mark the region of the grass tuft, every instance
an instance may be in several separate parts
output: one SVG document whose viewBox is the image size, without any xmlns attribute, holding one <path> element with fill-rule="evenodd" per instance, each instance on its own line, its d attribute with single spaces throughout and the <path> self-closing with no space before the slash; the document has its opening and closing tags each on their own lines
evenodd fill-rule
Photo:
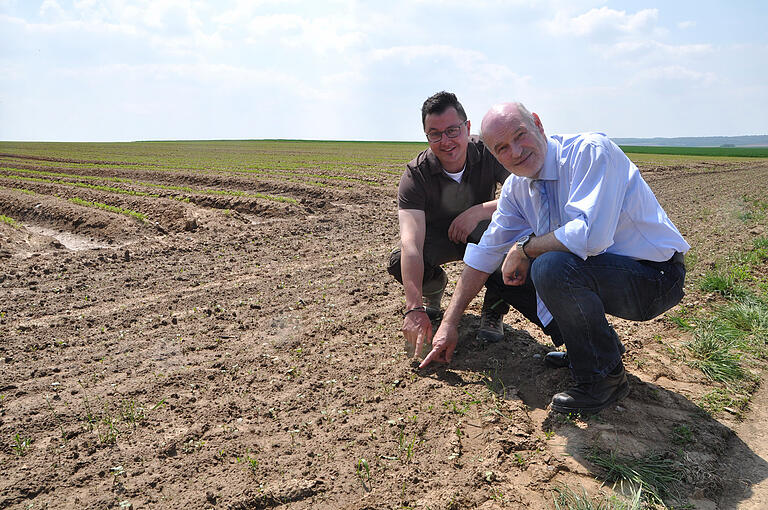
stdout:
<svg viewBox="0 0 768 510">
<path fill-rule="evenodd" d="M 699 323 L 694 333 L 694 339 L 686 345 L 695 358 L 688 363 L 697 368 L 713 381 L 724 382 L 730 382 L 744 378 L 745 374 L 740 362 L 741 356 L 736 350 L 736 340 L 730 337 L 732 330 L 727 328 L 721 328 L 722 324 L 717 321 Z"/>
<path fill-rule="evenodd" d="M 616 496 L 607 497 L 603 495 L 592 497 L 588 495 L 585 489 L 581 487 L 579 492 L 575 491 L 567 486 L 560 486 L 553 489 L 553 501 L 555 510 L 639 510 L 643 508 L 642 503 L 642 498 L 643 492 L 641 487 L 634 491 L 633 490 L 630 501 L 623 501 Z"/>
<path fill-rule="evenodd" d="M 716 269 L 706 272 L 699 282 L 699 289 L 705 292 L 716 292 L 727 298 L 741 298 L 748 295 L 748 290 L 737 281 L 737 275 L 732 271 L 725 271 Z"/>
<path fill-rule="evenodd" d="M 586 459 L 591 463 L 604 470 L 603 480 L 624 488 L 624 484 L 628 484 L 630 489 L 643 491 L 643 497 L 650 502 L 663 504 L 663 498 L 670 496 L 675 486 L 681 482 L 682 476 L 676 462 L 660 454 L 650 454 L 639 458 L 627 457 L 620 457 L 611 451 L 594 448 L 587 453 Z"/>
</svg>

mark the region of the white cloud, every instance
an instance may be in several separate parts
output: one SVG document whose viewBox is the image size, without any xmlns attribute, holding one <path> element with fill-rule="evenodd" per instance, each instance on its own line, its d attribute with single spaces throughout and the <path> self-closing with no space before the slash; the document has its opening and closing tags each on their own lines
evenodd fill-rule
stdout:
<svg viewBox="0 0 768 510">
<path fill-rule="evenodd" d="M 630 15 L 625 11 L 614 10 L 606 7 L 592 9 L 585 13 L 574 17 L 570 17 L 562 12 L 557 13 L 554 19 L 543 24 L 553 35 L 560 35 L 586 37 L 607 37 L 631 34 L 646 34 L 654 29 L 658 20 L 658 9 L 644 9 Z"/>
<path fill-rule="evenodd" d="M 712 72 L 701 72 L 678 65 L 671 65 L 649 68 L 640 72 L 633 81 L 634 84 L 647 81 L 654 82 L 686 82 L 686 86 L 707 86 L 717 82 L 717 75 Z"/>
<path fill-rule="evenodd" d="M 244 40 L 251 44 L 260 44 L 267 40 L 271 43 L 276 40 L 288 47 L 295 48 L 301 48 L 314 53 L 324 54 L 330 51 L 341 52 L 358 45 L 364 41 L 365 35 L 351 19 L 343 17 L 329 17 L 307 18 L 293 14 L 277 14 L 252 17 L 247 24 L 249 36 Z"/>
<path fill-rule="evenodd" d="M 212 16 L 212 21 L 218 25 L 238 25 L 260 15 L 267 6 L 274 5 L 285 7 L 289 7 L 296 4 L 299 0 L 235 0 L 234 5 L 230 8 L 223 8 L 219 14 Z"/>
<path fill-rule="evenodd" d="M 689 20 L 688 21 L 684 21 L 680 22 L 677 24 L 678 28 L 682 29 L 683 30 L 695 27 L 697 22 Z"/>
<path fill-rule="evenodd" d="M 44 0 L 39 10 L 40 16 L 47 17 L 49 14 L 55 17 L 64 17 L 64 11 L 56 0 Z"/>
<path fill-rule="evenodd" d="M 623 57 L 648 55 L 653 54 L 665 58 L 673 57 L 676 58 L 692 56 L 700 56 L 712 53 L 714 49 L 712 45 L 706 44 L 671 45 L 649 40 L 638 40 L 636 41 L 627 41 L 619 42 L 607 49 L 607 54 L 611 56 L 619 56 Z"/>
</svg>

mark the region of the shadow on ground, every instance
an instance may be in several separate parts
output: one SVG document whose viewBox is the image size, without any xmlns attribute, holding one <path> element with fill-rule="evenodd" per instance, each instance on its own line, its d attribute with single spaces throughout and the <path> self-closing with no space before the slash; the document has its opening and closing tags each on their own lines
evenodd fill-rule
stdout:
<svg viewBox="0 0 768 510">
<path fill-rule="evenodd" d="M 752 487 L 768 478 L 768 463 L 756 453 L 730 428 L 711 416 L 682 394 L 644 380 L 642 372 L 627 370 L 631 392 L 620 404 L 588 417 L 564 415 L 548 410 L 552 395 L 570 386 L 572 382 L 568 369 L 551 369 L 544 364 L 544 355 L 553 347 L 538 342 L 526 330 L 507 328 L 506 341 L 495 344 L 484 344 L 474 339 L 474 332 L 479 324 L 479 316 L 467 314 L 461 323 L 459 344 L 450 367 L 438 367 L 433 370 L 439 379 L 456 386 L 478 385 L 471 373 L 481 375 L 485 383 L 504 399 L 522 402 L 528 409 L 534 436 L 554 437 L 554 441 L 547 443 L 555 454 L 569 457 L 582 467 L 570 470 L 588 473 L 603 481 L 607 472 L 588 460 L 591 452 L 611 452 L 618 458 L 626 460 L 646 458 L 652 455 L 665 460 L 680 479 L 665 496 L 667 503 L 681 504 L 689 503 L 698 508 L 736 508 L 753 495 Z"/>
</svg>

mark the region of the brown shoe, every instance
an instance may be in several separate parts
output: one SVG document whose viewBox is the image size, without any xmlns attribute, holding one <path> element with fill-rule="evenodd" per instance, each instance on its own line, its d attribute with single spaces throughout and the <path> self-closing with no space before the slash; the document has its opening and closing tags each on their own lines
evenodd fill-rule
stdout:
<svg viewBox="0 0 768 510">
<path fill-rule="evenodd" d="M 441 274 L 433 280 L 424 284 L 422 291 L 422 301 L 426 309 L 427 314 L 431 320 L 435 320 L 442 315 L 441 303 L 448 279 L 447 274 L 441 270 Z"/>
<path fill-rule="evenodd" d="M 504 340 L 503 319 L 503 315 L 497 311 L 495 302 L 489 305 L 485 300 L 484 302 L 481 317 L 480 326 L 477 332 L 476 338 L 481 341 L 488 343 L 495 343 Z"/>
</svg>

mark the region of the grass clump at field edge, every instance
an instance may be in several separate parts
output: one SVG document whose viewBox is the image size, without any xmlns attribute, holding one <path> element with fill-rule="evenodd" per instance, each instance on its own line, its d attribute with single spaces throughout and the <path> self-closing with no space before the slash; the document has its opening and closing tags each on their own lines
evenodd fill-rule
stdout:
<svg viewBox="0 0 768 510">
<path fill-rule="evenodd" d="M 555 510 L 639 510 L 643 508 L 642 495 L 642 490 L 636 490 L 632 495 L 630 501 L 624 501 L 614 495 L 610 497 L 603 495 L 592 497 L 587 494 L 586 490 L 582 486 L 580 493 L 567 486 L 558 486 L 553 491 L 553 501 Z"/>
<path fill-rule="evenodd" d="M 683 479 L 679 463 L 665 455 L 653 453 L 640 457 L 621 457 L 610 451 L 595 448 L 587 452 L 586 460 L 603 470 L 601 478 L 606 482 L 610 482 L 624 489 L 625 483 L 632 492 L 641 493 L 641 497 L 652 504 L 664 504 L 663 499 L 671 496 L 675 488 Z"/>
<path fill-rule="evenodd" d="M 751 395 L 757 387 L 760 378 L 749 368 L 760 368 L 768 356 L 768 284 L 765 280 L 763 268 L 768 257 L 768 237 L 753 239 L 753 249 L 731 255 L 701 276 L 697 283 L 700 290 L 722 296 L 727 302 L 715 306 L 708 312 L 701 310 L 692 311 L 683 308 L 668 316 L 669 321 L 692 334 L 692 339 L 684 345 L 693 358 L 687 364 L 698 369 L 714 382 L 722 385 L 703 396 L 699 404 L 710 413 L 717 413 L 725 410 L 740 417 L 747 407 Z"/>
</svg>

